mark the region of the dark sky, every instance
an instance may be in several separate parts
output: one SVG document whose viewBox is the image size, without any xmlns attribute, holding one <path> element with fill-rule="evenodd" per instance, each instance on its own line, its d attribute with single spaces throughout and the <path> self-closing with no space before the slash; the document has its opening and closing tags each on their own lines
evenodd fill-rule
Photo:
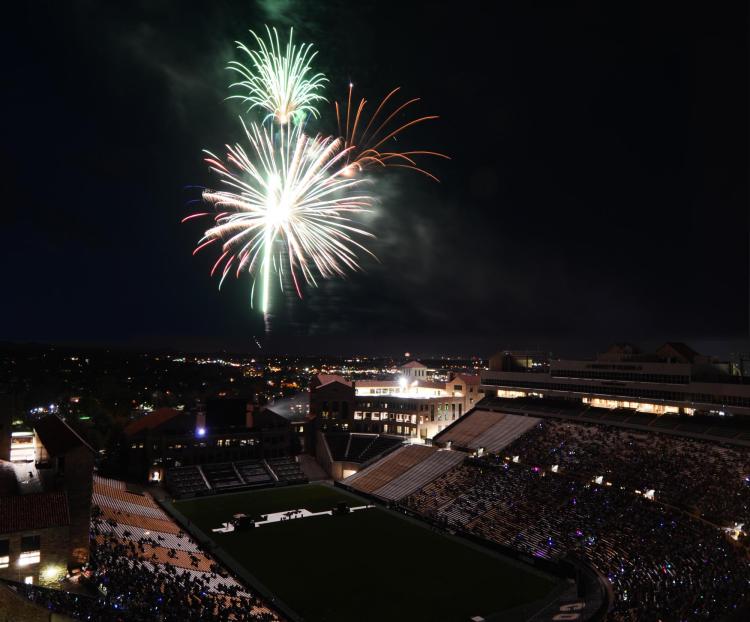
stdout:
<svg viewBox="0 0 750 622">
<path fill-rule="evenodd" d="M 116 3 L 93 1 L 20 3 L 4 21 L 2 163 L 4 174 L 1 339 L 252 349 L 254 335 L 269 350 L 303 351 L 410 350 L 489 353 L 498 346 L 529 347 L 579 343 L 595 349 L 615 340 L 733 341 L 748 337 L 748 64 L 746 7 L 689 9 L 682 3 L 518 3 L 306 2 L 206 2 L 151 1 Z M 240 103 L 224 100 L 231 77 L 224 67 L 235 55 L 233 42 L 266 23 L 294 29 L 319 49 L 317 67 L 331 78 L 326 94 L 330 100 L 343 95 L 350 78 L 360 94 L 374 100 L 399 85 L 407 97 L 422 96 L 419 110 L 442 118 L 404 135 L 402 144 L 445 151 L 453 161 L 433 165 L 441 184 L 403 170 L 376 177 L 372 189 L 381 197 L 369 222 L 379 237 L 371 246 L 380 263 L 363 257 L 364 272 L 305 291 L 305 300 L 277 295 L 269 333 L 249 305 L 250 279 L 228 282 L 220 293 L 208 275 L 213 255 L 190 256 L 202 224 L 179 224 L 197 193 L 188 187 L 214 184 L 200 152 L 241 140 Z M 318 130 L 332 129 L 332 108 L 324 103 Z"/>
</svg>

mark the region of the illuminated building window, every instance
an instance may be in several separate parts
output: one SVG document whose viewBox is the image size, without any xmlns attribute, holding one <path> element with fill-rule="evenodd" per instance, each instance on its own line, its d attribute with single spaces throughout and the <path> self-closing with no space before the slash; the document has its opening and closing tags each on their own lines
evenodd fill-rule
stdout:
<svg viewBox="0 0 750 622">
<path fill-rule="evenodd" d="M 33 585 L 33 576 L 28 576 L 24 577 L 24 583 L 26 584 Z"/>
<path fill-rule="evenodd" d="M 37 551 L 22 552 L 19 558 L 18 563 L 19 566 L 27 566 L 39 563 L 40 561 L 40 550 L 35 550 Z"/>
<path fill-rule="evenodd" d="M 3 540 L 0 540 L 0 569 L 4 568 L 8 568 L 10 562 L 9 553 L 9 546 L 10 542 L 7 538 Z"/>
</svg>

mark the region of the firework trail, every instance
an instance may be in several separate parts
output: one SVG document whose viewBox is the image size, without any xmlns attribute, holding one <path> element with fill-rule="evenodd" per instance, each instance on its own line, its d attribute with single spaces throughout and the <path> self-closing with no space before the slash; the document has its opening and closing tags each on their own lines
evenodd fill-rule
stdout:
<svg viewBox="0 0 750 622">
<path fill-rule="evenodd" d="M 240 74 L 243 79 L 230 85 L 230 88 L 237 87 L 244 89 L 245 94 L 229 96 L 249 104 L 249 110 L 260 108 L 267 111 L 268 115 L 280 124 L 285 124 L 308 113 L 317 118 L 318 114 L 315 104 L 326 99 L 317 92 L 327 80 L 321 73 L 312 74 L 310 64 L 316 55 L 311 44 L 303 44 L 299 46 L 293 44 L 293 29 L 290 29 L 289 39 L 284 49 L 280 42 L 277 30 L 266 27 L 267 41 L 258 36 L 254 31 L 250 31 L 259 47 L 252 50 L 240 42 L 236 42 L 239 49 L 249 55 L 250 63 L 245 65 L 237 61 L 230 61 L 228 68 Z"/>
<path fill-rule="evenodd" d="M 342 161 L 348 156 L 339 139 L 306 137 L 300 126 L 282 126 L 277 134 L 253 123 L 249 128 L 242 122 L 251 147 L 250 156 L 241 145 L 227 146 L 226 164 L 208 151 L 206 161 L 228 190 L 205 190 L 203 200 L 215 208 L 215 224 L 205 232 L 193 254 L 219 241 L 222 251 L 210 274 L 222 273 L 219 286 L 233 269 L 237 278 L 243 270 L 261 278 L 261 311 L 268 314 L 272 263 L 280 271 L 288 267 L 297 293 L 301 296 L 298 271 L 310 285 L 316 285 L 315 272 L 325 278 L 344 275 L 347 270 L 358 270 L 357 251 L 369 252 L 355 237 L 374 237 L 351 221 L 351 215 L 369 211 L 370 197 L 359 192 L 360 181 L 342 175 Z M 209 213 L 189 215 L 183 222 Z"/>
<path fill-rule="evenodd" d="M 348 153 L 342 163 L 344 174 L 350 177 L 366 168 L 374 166 L 407 168 L 417 171 L 439 182 L 435 176 L 417 165 L 414 156 L 432 156 L 450 160 L 447 155 L 438 152 L 422 150 L 402 151 L 391 151 L 389 143 L 405 130 L 415 125 L 439 118 L 437 115 L 422 116 L 401 124 L 392 121 L 405 110 L 417 102 L 420 98 L 413 98 L 397 106 L 387 116 L 384 111 L 389 103 L 399 91 L 400 87 L 393 89 L 380 103 L 371 117 L 366 121 L 364 111 L 367 100 L 362 98 L 354 111 L 352 108 L 352 97 L 353 85 L 350 83 L 345 113 L 337 101 L 335 107 L 339 134 Z"/>
</svg>

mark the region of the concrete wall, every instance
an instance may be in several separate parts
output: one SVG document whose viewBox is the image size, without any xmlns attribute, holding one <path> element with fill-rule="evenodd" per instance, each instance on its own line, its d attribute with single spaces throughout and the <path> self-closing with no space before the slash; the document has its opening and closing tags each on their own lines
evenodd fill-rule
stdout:
<svg viewBox="0 0 750 622">
<path fill-rule="evenodd" d="M 49 622 L 51 618 L 50 613 L 43 608 L 32 603 L 15 593 L 11 588 L 4 584 L 0 583 L 0 622 Z"/>
<path fill-rule="evenodd" d="M 359 463 L 344 461 L 334 461 L 329 451 L 322 432 L 318 432 L 317 437 L 316 454 L 317 460 L 320 465 L 332 479 L 339 481 L 352 474 L 347 471 L 356 472 L 362 467 Z M 343 473 L 347 470 L 346 476 Z"/>
<path fill-rule="evenodd" d="M 71 561 L 78 564 L 87 562 L 89 553 L 89 535 L 91 503 L 93 488 L 93 465 L 94 455 L 85 447 L 79 447 L 69 452 L 65 457 L 64 474 L 65 488 L 68 496 L 70 516 L 70 540 L 68 547 L 71 552 Z"/>
</svg>

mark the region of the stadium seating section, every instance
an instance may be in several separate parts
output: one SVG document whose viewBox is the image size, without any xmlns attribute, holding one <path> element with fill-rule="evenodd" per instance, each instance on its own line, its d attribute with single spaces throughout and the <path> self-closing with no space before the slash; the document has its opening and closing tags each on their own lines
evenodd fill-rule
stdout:
<svg viewBox="0 0 750 622">
<path fill-rule="evenodd" d="M 483 413 L 471 422 L 478 412 L 439 435 L 467 448 L 482 446 L 481 438 L 503 439 L 503 447 L 480 458 L 467 458 L 461 465 L 453 466 L 417 489 L 405 484 L 380 484 L 384 475 L 400 467 L 378 463 L 344 481 L 367 492 L 392 493 L 404 506 L 441 526 L 503 545 L 532 557 L 558 561 L 572 554 L 587 560 L 613 586 L 614 604 L 606 619 L 616 622 L 651 620 L 723 619 L 746 605 L 746 587 L 750 579 L 749 539 L 741 534 L 736 542 L 728 536 L 727 527 L 750 522 L 750 448 L 616 427 L 618 421 L 638 415 L 620 410 L 587 409 L 601 423 L 541 418 L 507 444 L 502 429 L 515 429 L 519 416 Z M 405 472 L 414 474 L 433 457 L 413 456 L 423 461 Z M 410 489 L 408 498 L 397 496 Z"/>
<path fill-rule="evenodd" d="M 452 446 L 464 449 L 476 450 L 481 448 L 489 452 L 497 452 L 537 424 L 539 419 L 532 417 L 525 417 L 504 414 L 486 410 L 474 410 L 444 430 L 435 437 L 435 441 L 441 444 L 450 442 Z"/>
<path fill-rule="evenodd" d="M 176 498 L 232 491 L 272 485 L 279 483 L 286 484 L 306 483 L 307 479 L 294 457 L 280 457 L 267 460 L 247 460 L 235 462 L 217 463 L 172 468 L 167 471 L 165 480 L 166 486 Z"/>
<path fill-rule="evenodd" d="M 390 500 L 396 500 L 404 497 L 463 461 L 464 455 L 458 452 L 446 451 L 431 446 L 409 445 L 395 451 L 384 458 L 344 480 L 344 484 L 362 492 Z"/>
<path fill-rule="evenodd" d="M 398 447 L 403 443 L 403 437 L 378 434 L 368 434 L 333 432 L 327 432 L 325 436 L 332 458 L 336 461 L 347 461 L 359 463 L 365 463 Z"/>
</svg>

